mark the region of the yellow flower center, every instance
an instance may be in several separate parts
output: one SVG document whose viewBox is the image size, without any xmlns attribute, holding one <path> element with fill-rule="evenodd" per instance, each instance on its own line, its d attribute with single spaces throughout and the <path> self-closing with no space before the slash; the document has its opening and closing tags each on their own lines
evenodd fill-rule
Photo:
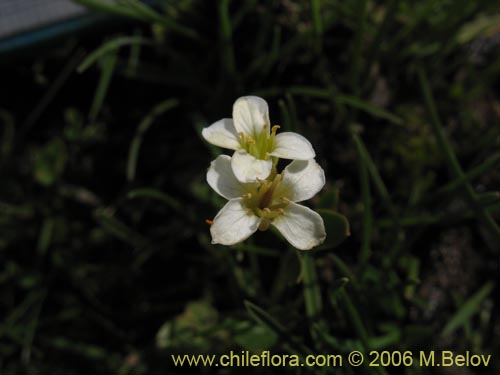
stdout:
<svg viewBox="0 0 500 375">
<path fill-rule="evenodd" d="M 275 176 L 273 180 L 259 180 L 258 184 L 253 191 L 243 195 L 245 206 L 253 212 L 254 214 L 263 219 L 259 227 L 260 230 L 266 230 L 273 219 L 284 213 L 284 208 L 289 204 L 290 200 L 283 195 L 283 192 L 277 193 L 277 188 L 283 179 L 283 172 Z"/>
<path fill-rule="evenodd" d="M 250 135 L 246 135 L 242 132 L 239 133 L 241 147 L 249 153 L 258 159 L 267 160 L 269 157 L 269 153 L 273 151 L 275 147 L 275 141 L 276 133 L 280 126 L 275 124 L 271 129 L 271 134 L 268 133 L 268 126 L 266 123 L 263 128 L 260 134 L 254 134 L 254 138 Z"/>
</svg>

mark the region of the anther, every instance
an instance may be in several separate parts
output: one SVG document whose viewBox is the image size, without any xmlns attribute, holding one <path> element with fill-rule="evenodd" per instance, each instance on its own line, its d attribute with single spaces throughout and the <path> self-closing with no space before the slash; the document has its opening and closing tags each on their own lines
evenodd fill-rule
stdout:
<svg viewBox="0 0 500 375">
<path fill-rule="evenodd" d="M 278 208 L 278 211 L 281 213 L 279 214 L 284 214 L 284 209 L 282 208 Z"/>
<path fill-rule="evenodd" d="M 245 199 L 249 199 L 253 196 L 252 195 L 251 193 L 248 193 L 244 194 L 240 197 Z"/>
<path fill-rule="evenodd" d="M 209 225 L 213 225 L 214 223 L 214 221 L 207 219 L 206 218 L 205 223 Z"/>
<path fill-rule="evenodd" d="M 262 210 L 268 214 L 272 213 L 271 212 L 271 210 L 267 207 L 266 207 Z"/>
<path fill-rule="evenodd" d="M 279 125 L 275 125 L 271 128 L 271 132 L 275 134 L 280 127 Z"/>
</svg>

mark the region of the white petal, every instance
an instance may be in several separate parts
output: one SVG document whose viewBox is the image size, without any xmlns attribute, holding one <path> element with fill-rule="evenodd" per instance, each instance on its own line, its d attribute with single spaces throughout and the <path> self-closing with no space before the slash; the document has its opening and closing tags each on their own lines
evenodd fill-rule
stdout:
<svg viewBox="0 0 500 375">
<path fill-rule="evenodd" d="M 294 202 L 300 202 L 311 198 L 321 190 L 325 184 L 325 175 L 323 170 L 317 162 L 313 159 L 311 160 L 294 160 L 283 171 L 284 176 L 282 182 L 278 185 L 276 193 L 277 196 L 283 196 Z"/>
<path fill-rule="evenodd" d="M 237 180 L 231 168 L 231 157 L 225 155 L 221 155 L 211 162 L 210 168 L 208 169 L 206 178 L 208 183 L 218 194 L 227 199 L 237 198 L 246 193 L 248 193 L 253 184 L 244 184 Z"/>
<path fill-rule="evenodd" d="M 232 119 L 222 119 L 207 127 L 202 130 L 202 135 L 208 142 L 217 146 L 234 150 L 238 149 L 240 145 L 239 139 L 234 126 Z"/>
<path fill-rule="evenodd" d="M 271 155 L 286 159 L 307 160 L 312 159 L 316 156 L 313 148 L 310 142 L 304 137 L 296 133 L 292 132 L 284 132 L 276 135 L 275 142 L 275 148 L 270 155 Z"/>
<path fill-rule="evenodd" d="M 258 159 L 248 153 L 244 150 L 238 150 L 233 154 L 231 164 L 233 172 L 238 180 L 245 183 L 254 182 L 258 179 L 266 179 L 270 174 L 272 167 L 272 159 L 264 160 Z"/>
<path fill-rule="evenodd" d="M 312 210 L 304 206 L 291 202 L 284 210 L 283 214 L 278 216 L 271 222 L 290 243 L 296 248 L 302 250 L 308 250 L 322 243 L 326 237 L 326 233 L 323 220 L 319 214 Z"/>
<path fill-rule="evenodd" d="M 262 98 L 254 96 L 246 96 L 238 98 L 233 106 L 233 120 L 235 128 L 238 133 L 242 132 L 246 135 L 258 138 L 258 136 L 263 130 L 263 125 L 268 125 L 268 133 L 270 132 L 269 127 L 270 122 L 269 117 L 269 113 L 267 102 Z"/>
<path fill-rule="evenodd" d="M 242 203 L 243 199 L 240 198 L 236 199 L 232 199 L 222 208 L 214 219 L 210 229 L 213 244 L 232 245 L 243 241 L 246 239 L 258 229 L 261 219 L 255 215 L 252 211 L 244 207 Z"/>
</svg>

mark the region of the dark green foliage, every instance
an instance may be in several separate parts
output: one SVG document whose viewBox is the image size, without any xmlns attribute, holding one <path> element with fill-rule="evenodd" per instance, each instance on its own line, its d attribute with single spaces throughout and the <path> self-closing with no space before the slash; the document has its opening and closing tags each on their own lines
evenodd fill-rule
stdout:
<svg viewBox="0 0 500 375">
<path fill-rule="evenodd" d="M 114 27 L 64 41 L 33 56 L 3 66 L 0 101 L 0 373 L 151 374 L 184 373 L 171 362 L 171 353 L 226 354 L 230 349 L 298 354 L 345 354 L 352 350 L 427 351 L 440 349 L 494 355 L 489 368 L 469 368 L 471 374 L 500 374 L 499 299 L 496 292 L 499 270 L 500 100 L 500 8 L 496 1 L 392 0 L 384 2 L 369 0 L 161 1 L 153 8 L 137 0 L 114 1 L 77 0 L 94 11 L 123 18 Z M 260 232 L 234 247 L 213 246 L 205 219 L 212 219 L 225 202 L 205 182 L 206 168 L 220 150 L 202 141 L 201 128 L 230 115 L 233 102 L 241 95 L 260 95 L 269 102 L 271 122 L 309 138 L 328 179 L 325 188 L 307 204 L 324 216 L 328 237 L 324 244 L 306 253 L 294 250 L 274 231 Z M 319 374 L 433 374 L 433 368 L 316 367 Z M 200 373 L 232 373 L 215 367 L 198 369 Z M 262 368 L 260 373 L 277 373 L 275 368 Z M 237 372 L 255 373 L 251 367 Z"/>
</svg>

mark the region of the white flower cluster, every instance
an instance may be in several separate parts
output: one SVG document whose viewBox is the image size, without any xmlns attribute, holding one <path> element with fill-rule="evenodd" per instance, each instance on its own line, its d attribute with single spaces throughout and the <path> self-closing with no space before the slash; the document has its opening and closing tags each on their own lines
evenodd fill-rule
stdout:
<svg viewBox="0 0 500 375">
<path fill-rule="evenodd" d="M 314 159 L 315 153 L 309 141 L 301 135 L 291 132 L 283 132 L 276 134 L 279 126 L 270 126 L 268 105 L 264 99 L 252 95 L 240 98 L 233 104 L 233 119 L 223 119 L 203 129 L 202 134 L 207 141 L 215 145 L 235 151 L 232 156 L 221 155 L 212 162 L 207 174 L 207 183 L 221 196 L 229 200 L 216 216 L 211 224 L 212 244 L 232 245 L 243 241 L 258 230 L 266 230 L 272 224 L 296 249 L 307 250 L 322 243 L 326 237 L 323 220 L 317 212 L 297 203 L 311 198 L 322 189 L 325 183 L 324 171 Z M 279 158 L 294 160 L 280 173 L 276 170 Z"/>
</svg>

